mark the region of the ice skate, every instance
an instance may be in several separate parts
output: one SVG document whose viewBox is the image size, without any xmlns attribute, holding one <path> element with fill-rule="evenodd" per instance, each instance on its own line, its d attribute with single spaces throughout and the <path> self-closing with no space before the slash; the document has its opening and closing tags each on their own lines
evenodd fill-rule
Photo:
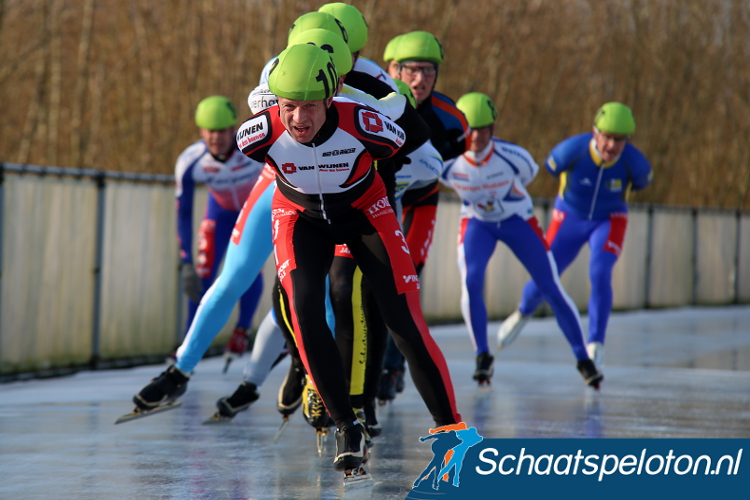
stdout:
<svg viewBox="0 0 750 500">
<path fill-rule="evenodd" d="M 472 378 L 477 381 L 480 387 L 485 386 L 489 386 L 491 382 L 491 379 L 494 373 L 494 357 L 488 352 L 480 353 L 476 358 L 476 368 Z"/>
<path fill-rule="evenodd" d="M 589 359 L 578 361 L 577 368 L 582 377 L 583 377 L 586 384 L 598 390 L 604 377 L 597 369 L 593 361 Z"/>
<path fill-rule="evenodd" d="M 395 399 L 397 392 L 397 386 L 399 374 L 399 370 L 394 370 L 384 369 L 380 379 L 377 397 L 379 405 L 383 406 L 388 402 Z"/>
<path fill-rule="evenodd" d="M 344 486 L 345 490 L 351 490 L 355 489 L 366 488 L 373 485 L 372 477 L 366 469 L 364 465 L 360 465 L 359 467 L 344 470 Z"/>
<path fill-rule="evenodd" d="M 532 315 L 526 316 L 522 315 L 520 311 L 516 310 L 504 320 L 498 331 L 497 338 L 497 344 L 496 353 L 509 346 L 518 336 L 523 328 Z"/>
<path fill-rule="evenodd" d="M 173 365 L 166 370 L 148 384 L 137 394 L 133 397 L 133 401 L 136 406 L 132 412 L 118 418 L 115 424 L 121 423 L 151 415 L 179 407 L 183 403 L 175 401 L 186 392 L 189 376 Z"/>
<path fill-rule="evenodd" d="M 306 375 L 304 367 L 302 363 L 298 358 L 292 357 L 289 370 L 279 390 L 277 397 L 277 409 L 282 415 L 282 417 L 287 417 L 293 413 L 302 403 L 303 393 L 306 381 Z"/>
<path fill-rule="evenodd" d="M 229 367 L 232 361 L 237 357 L 241 357 L 247 349 L 249 341 L 248 334 L 248 330 L 242 327 L 237 326 L 232 333 L 224 351 L 225 363 L 223 370 L 223 373 L 227 373 Z"/>
<path fill-rule="evenodd" d="M 329 434 L 329 427 L 334 425 L 333 421 L 330 417 L 317 391 L 308 376 L 306 379 L 306 383 L 304 387 L 302 405 L 303 415 L 307 423 L 314 427 L 316 431 L 317 448 L 319 456 L 322 454 L 326 436 Z"/>
<path fill-rule="evenodd" d="M 597 341 L 587 343 L 586 349 L 589 356 L 599 370 L 600 371 L 602 370 L 604 363 L 604 344 Z"/>
<path fill-rule="evenodd" d="M 334 461 L 334 467 L 336 470 L 349 471 L 358 469 L 367 459 L 367 450 L 365 430 L 363 425 L 358 421 L 341 429 L 337 429 L 335 433 L 336 445 L 336 455 Z"/>
<path fill-rule="evenodd" d="M 276 432 L 274 436 L 273 441 L 277 441 L 281 435 L 288 424 L 290 416 L 288 415 L 283 415 L 282 418 L 282 422 L 279 428 Z"/>
<path fill-rule="evenodd" d="M 174 402 L 166 403 L 150 410 L 144 410 L 138 407 L 134 408 L 131 413 L 123 415 L 116 420 L 114 424 L 119 424 L 160 413 L 180 407 L 184 403 L 181 401 L 176 401 Z"/>
<path fill-rule="evenodd" d="M 255 384 L 245 381 L 239 386 L 231 396 L 222 398 L 217 401 L 216 405 L 218 409 L 213 416 L 203 423 L 208 424 L 225 423 L 230 421 L 240 412 L 245 410 L 260 397 Z"/>
<path fill-rule="evenodd" d="M 326 428 L 332 426 L 333 422 L 328 413 L 321 398 L 308 376 L 304 388 L 302 406 L 304 417 L 308 424 L 317 429 Z"/>
</svg>

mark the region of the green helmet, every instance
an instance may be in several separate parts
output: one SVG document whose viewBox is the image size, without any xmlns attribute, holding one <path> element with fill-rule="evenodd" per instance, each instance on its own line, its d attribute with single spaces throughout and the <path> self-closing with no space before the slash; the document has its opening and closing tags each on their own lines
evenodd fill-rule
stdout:
<svg viewBox="0 0 750 500">
<path fill-rule="evenodd" d="M 403 35 L 398 35 L 393 38 L 387 43 L 383 54 L 383 58 L 384 62 L 388 63 L 395 59 L 394 55 L 397 49 L 398 44 L 400 39 Z"/>
<path fill-rule="evenodd" d="M 348 45 L 349 36 L 347 31 L 341 22 L 332 15 L 325 12 L 316 11 L 312 11 L 298 17 L 293 23 L 289 31 L 287 43 L 289 43 L 293 37 L 300 33 L 309 29 L 320 28 L 328 30 L 340 35 Z"/>
<path fill-rule="evenodd" d="M 618 102 L 608 102 L 601 107 L 597 112 L 594 119 L 594 125 L 598 130 L 620 135 L 630 135 L 634 133 L 636 126 L 632 112 L 630 108 Z"/>
<path fill-rule="evenodd" d="M 367 42 L 368 38 L 368 26 L 362 13 L 354 6 L 342 2 L 326 3 L 317 10 L 323 12 L 333 15 L 344 27 L 349 37 L 347 42 L 351 52 L 355 53 L 363 49 Z"/>
<path fill-rule="evenodd" d="M 498 117 L 498 112 L 491 98 L 485 94 L 477 92 L 471 92 L 460 97 L 456 103 L 456 107 L 463 112 L 469 124 L 472 129 L 478 129 L 492 125 Z"/>
<path fill-rule="evenodd" d="M 299 44 L 287 47 L 272 64 L 269 75 L 268 84 L 270 91 L 278 97 L 296 100 L 320 100 L 329 98 L 335 94 L 338 84 L 338 75 L 334 64 L 328 52 L 312 44 Z"/>
<path fill-rule="evenodd" d="M 417 106 L 416 100 L 411 89 L 408 84 L 398 79 L 394 79 L 394 81 L 398 87 L 399 93 L 405 96 L 413 107 L 416 108 Z"/>
<path fill-rule="evenodd" d="M 210 130 L 222 130 L 236 125 L 238 118 L 237 112 L 235 107 L 229 99 L 223 96 L 215 95 L 204 99 L 198 104 L 195 115 L 195 122 L 198 127 Z"/>
<path fill-rule="evenodd" d="M 339 76 L 349 73 L 352 69 L 352 58 L 350 50 L 346 43 L 339 35 L 324 29 L 318 28 L 303 31 L 299 33 L 290 40 L 290 45 L 302 44 L 305 43 L 312 44 L 325 50 L 329 53 Z"/>
<path fill-rule="evenodd" d="M 435 36 L 430 33 L 423 31 L 413 31 L 399 36 L 399 40 L 393 51 L 393 59 L 400 63 L 404 61 L 411 60 L 429 61 L 440 65 L 444 60 L 444 55 L 442 46 Z"/>
</svg>

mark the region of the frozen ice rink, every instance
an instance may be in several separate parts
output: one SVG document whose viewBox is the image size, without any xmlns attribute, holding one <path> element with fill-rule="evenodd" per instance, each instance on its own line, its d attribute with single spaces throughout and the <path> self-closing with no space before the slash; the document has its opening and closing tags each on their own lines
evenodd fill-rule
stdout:
<svg viewBox="0 0 750 500">
<path fill-rule="evenodd" d="M 314 431 L 297 411 L 278 440 L 273 439 L 281 420 L 275 408 L 276 393 L 289 364 L 287 359 L 277 366 L 260 392 L 262 398 L 226 426 L 201 425 L 215 411 L 215 400 L 232 392 L 240 382 L 246 355 L 222 375 L 222 358 L 204 359 L 192 378 L 182 408 L 116 426 L 113 421 L 132 409 L 131 396 L 167 366 L 78 373 L 73 376 L 0 384 L 0 499 L 330 499 L 341 498 L 404 499 L 417 475 L 432 457 L 429 445 L 418 442 L 433 422 L 410 381 L 392 404 L 380 408 L 379 418 L 384 430 L 371 452 L 370 471 L 375 482 L 371 488 L 345 493 L 341 484 L 341 474 L 332 469 L 333 439 L 329 436 L 319 458 Z M 447 357 L 463 419 L 487 438 L 750 438 L 750 306 L 720 308 L 695 308 L 613 314 L 610 323 L 604 369 L 605 379 L 599 392 L 585 386 L 576 370 L 574 357 L 553 319 L 532 319 L 516 342 L 497 356 L 491 390 L 480 390 L 471 379 L 475 359 L 464 325 L 432 327 L 432 332 Z M 491 324 L 492 344 L 498 324 Z"/>
</svg>

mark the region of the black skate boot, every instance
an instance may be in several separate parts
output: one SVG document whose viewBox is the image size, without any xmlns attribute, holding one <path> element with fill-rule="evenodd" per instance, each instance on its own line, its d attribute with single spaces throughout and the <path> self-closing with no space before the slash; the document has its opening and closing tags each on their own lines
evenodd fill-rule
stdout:
<svg viewBox="0 0 750 500">
<path fill-rule="evenodd" d="M 239 386 L 231 396 L 219 399 L 216 404 L 218 409 L 218 413 L 223 417 L 230 419 L 240 412 L 247 409 L 250 405 L 258 399 L 260 395 L 257 391 L 257 385 L 246 381 Z"/>
<path fill-rule="evenodd" d="M 597 369 L 593 361 L 589 359 L 578 361 L 577 369 L 585 381 L 586 384 L 598 390 L 604 377 Z"/>
<path fill-rule="evenodd" d="M 163 405 L 171 403 L 181 396 L 186 392 L 189 376 L 180 370 L 174 364 L 153 380 L 141 390 L 138 394 L 133 397 L 133 401 L 138 409 L 147 411 L 155 409 Z"/>
<path fill-rule="evenodd" d="M 485 352 L 478 355 L 476 359 L 476 368 L 472 378 L 478 382 L 480 386 L 489 385 L 494 372 L 494 357 L 489 352 Z"/>
<path fill-rule="evenodd" d="M 377 398 L 381 406 L 386 404 L 386 403 L 395 399 L 397 391 L 397 384 L 399 375 L 399 371 L 394 369 L 395 370 L 384 369 L 381 375 L 378 391 Z"/>
<path fill-rule="evenodd" d="M 301 404 L 306 378 L 305 370 L 301 360 L 292 357 L 289 370 L 279 390 L 277 397 L 277 409 L 285 419 L 294 412 Z"/>
<path fill-rule="evenodd" d="M 364 428 L 358 420 L 357 422 L 335 431 L 336 447 L 336 455 L 334 461 L 334 469 L 346 471 L 359 468 L 367 459 L 367 449 L 365 432 Z"/>
</svg>

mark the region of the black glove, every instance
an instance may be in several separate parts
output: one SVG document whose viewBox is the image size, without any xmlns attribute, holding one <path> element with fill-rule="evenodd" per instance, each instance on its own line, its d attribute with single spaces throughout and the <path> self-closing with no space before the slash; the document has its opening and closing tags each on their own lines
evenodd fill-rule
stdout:
<svg viewBox="0 0 750 500">
<path fill-rule="evenodd" d="M 181 266 L 181 272 L 183 283 L 183 289 L 187 296 L 194 302 L 200 302 L 202 295 L 202 283 L 192 263 L 183 263 Z"/>
</svg>

